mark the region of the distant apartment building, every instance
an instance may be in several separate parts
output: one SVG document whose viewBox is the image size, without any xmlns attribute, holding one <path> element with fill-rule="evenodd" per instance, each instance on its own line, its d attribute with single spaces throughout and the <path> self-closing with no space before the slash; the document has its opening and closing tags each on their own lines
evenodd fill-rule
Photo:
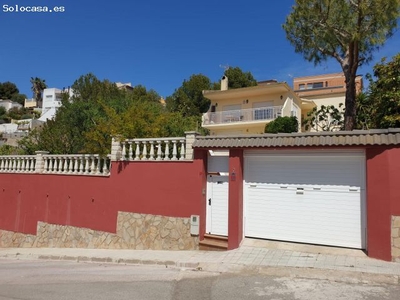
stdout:
<svg viewBox="0 0 400 300">
<path fill-rule="evenodd" d="M 37 108 L 37 104 L 35 98 L 31 98 L 29 99 L 25 99 L 24 103 L 24 107 L 26 108 L 30 108 L 33 109 Z"/>
<path fill-rule="evenodd" d="M 322 105 L 333 105 L 338 107 L 340 103 L 345 104 L 345 95 L 346 91 L 345 78 L 343 73 L 330 73 L 332 74 L 327 74 L 312 76 L 298 77 L 293 79 L 293 88 L 295 92 L 299 97 L 314 101 L 318 108 Z M 361 91 L 363 86 L 362 76 L 356 76 L 356 85 L 357 93 Z"/>
<path fill-rule="evenodd" d="M 47 88 L 43 90 L 43 100 L 41 118 L 40 116 L 39 120 L 45 121 L 48 119 L 52 119 L 55 115 L 57 110 L 62 104 L 62 94 L 67 93 L 69 97 L 73 97 L 73 90 L 69 88 L 68 89 L 48 88 Z"/>
<path fill-rule="evenodd" d="M 345 100 L 346 90 L 345 77 L 343 73 L 330 73 L 332 74 L 327 74 L 294 78 L 293 83 L 293 88 L 295 92 L 301 99 L 311 101 L 316 105 L 317 110 L 321 108 L 321 106 L 330 106 L 332 105 L 341 110 L 345 110 Z M 356 76 L 356 92 L 358 93 L 362 91 L 363 85 L 362 76 Z M 302 119 L 305 118 L 310 110 L 304 110 L 302 113 Z M 313 131 L 316 129 L 310 129 Z"/>
<path fill-rule="evenodd" d="M 129 82 L 130 83 L 125 83 L 117 82 L 115 83 L 118 88 L 122 90 L 131 91 L 133 90 L 132 84 Z"/>
<path fill-rule="evenodd" d="M 22 106 L 22 105 L 18 103 L 11 100 L 0 100 L 0 106 L 5 108 L 7 112 L 8 111 L 12 108 L 16 107 L 17 108 L 21 108 Z"/>
</svg>

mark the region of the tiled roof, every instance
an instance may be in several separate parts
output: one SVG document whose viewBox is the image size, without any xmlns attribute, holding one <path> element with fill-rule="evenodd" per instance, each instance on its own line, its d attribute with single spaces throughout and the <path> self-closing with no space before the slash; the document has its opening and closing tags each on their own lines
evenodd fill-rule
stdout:
<svg viewBox="0 0 400 300">
<path fill-rule="evenodd" d="M 315 132 L 284 134 L 270 134 L 248 135 L 224 136 L 197 136 L 193 146 L 195 148 L 240 148 L 261 147 L 265 148 L 272 147 L 286 147 L 309 146 L 355 146 L 378 145 L 400 145 L 400 128 L 395 128 L 391 129 L 361 130 L 348 131 L 326 132 Z"/>
</svg>

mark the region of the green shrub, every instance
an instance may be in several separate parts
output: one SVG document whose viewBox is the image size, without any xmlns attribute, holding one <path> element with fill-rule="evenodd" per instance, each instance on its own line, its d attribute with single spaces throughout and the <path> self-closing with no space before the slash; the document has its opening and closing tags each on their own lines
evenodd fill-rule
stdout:
<svg viewBox="0 0 400 300">
<path fill-rule="evenodd" d="M 265 125 L 265 133 L 289 133 L 298 132 L 298 126 L 299 126 L 297 118 L 298 117 L 279 117 L 273 121 Z"/>
</svg>

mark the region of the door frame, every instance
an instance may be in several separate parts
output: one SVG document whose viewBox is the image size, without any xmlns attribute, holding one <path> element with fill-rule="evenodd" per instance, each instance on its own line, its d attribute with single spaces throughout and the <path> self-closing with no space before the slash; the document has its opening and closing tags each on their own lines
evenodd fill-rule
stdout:
<svg viewBox="0 0 400 300">
<path fill-rule="evenodd" d="M 219 177 L 225 177 L 229 175 L 229 149 L 224 149 L 222 150 L 209 150 L 207 166 L 207 174 L 206 197 L 206 233 L 210 233 L 213 234 L 211 226 L 212 224 L 212 206 L 209 205 L 209 199 L 213 200 L 213 191 L 214 185 L 218 184 L 215 179 Z M 227 224 L 226 237 L 228 234 L 229 210 L 226 211 L 227 217 Z M 228 178 L 228 186 L 227 193 L 228 209 L 229 207 L 229 176 Z"/>
</svg>

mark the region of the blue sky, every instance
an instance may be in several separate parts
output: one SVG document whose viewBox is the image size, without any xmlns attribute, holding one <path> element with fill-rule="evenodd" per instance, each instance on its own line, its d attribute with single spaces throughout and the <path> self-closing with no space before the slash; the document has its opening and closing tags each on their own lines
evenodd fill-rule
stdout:
<svg viewBox="0 0 400 300">
<path fill-rule="evenodd" d="M 292 77 L 311 75 L 341 71 L 338 63 L 332 59 L 318 67 L 304 60 L 287 41 L 282 26 L 295 0 L 268 1 L 264 0 L 243 1 L 235 0 L 206 0 L 200 1 L 166 0 L 116 0 L 112 1 L 96 0 L 0 0 L 0 82 L 9 81 L 14 82 L 22 92 L 31 97 L 29 77 L 39 77 L 45 79 L 48 86 L 61 88 L 69 86 L 80 76 L 92 72 L 100 79 L 108 79 L 115 82 L 130 82 L 134 85 L 141 84 L 156 91 L 163 97 L 171 95 L 190 75 L 201 73 L 216 81 L 222 76 L 224 65 L 237 66 L 252 73 L 257 80 L 275 79 L 292 83 Z M 384 56 L 391 57 L 400 51 L 400 31 L 375 55 L 375 62 L 358 70 L 360 75 L 370 72 L 373 65 Z M 4 12 L 4 5 L 13 6 L 65 6 L 65 13 L 40 13 Z"/>
</svg>

